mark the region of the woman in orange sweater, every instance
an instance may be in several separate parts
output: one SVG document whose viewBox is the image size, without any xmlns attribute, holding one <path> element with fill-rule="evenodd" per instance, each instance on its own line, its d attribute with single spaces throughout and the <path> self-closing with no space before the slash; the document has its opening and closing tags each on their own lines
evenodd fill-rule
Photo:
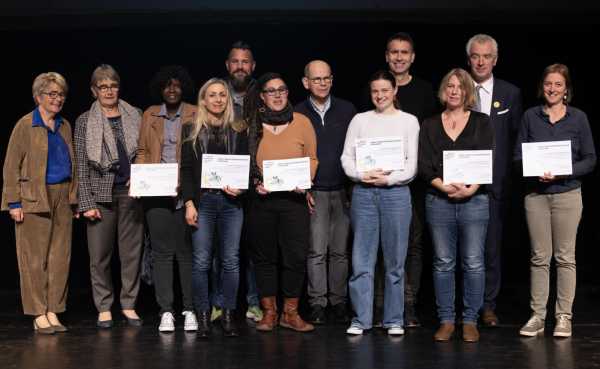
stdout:
<svg viewBox="0 0 600 369">
<path fill-rule="evenodd" d="M 258 80 L 255 87 L 249 94 L 245 102 L 243 119 L 249 123 L 248 147 L 251 157 L 250 172 L 252 187 L 244 221 L 248 241 L 252 247 L 256 281 L 260 300 L 263 308 L 263 318 L 257 325 L 257 330 L 270 331 L 278 322 L 278 318 L 275 298 L 278 291 L 277 271 L 278 255 L 280 247 L 283 258 L 282 289 L 284 300 L 284 306 L 280 325 L 299 331 L 311 331 L 313 326 L 303 321 L 298 314 L 297 308 L 306 272 L 309 241 L 310 216 L 306 195 L 306 191 L 298 188 L 289 192 L 271 192 L 263 187 L 263 161 L 309 157 L 311 178 L 313 178 L 318 164 L 316 156 L 316 136 L 311 123 L 307 117 L 292 110 L 292 106 L 288 101 L 288 87 L 277 73 L 267 73 Z"/>
</svg>

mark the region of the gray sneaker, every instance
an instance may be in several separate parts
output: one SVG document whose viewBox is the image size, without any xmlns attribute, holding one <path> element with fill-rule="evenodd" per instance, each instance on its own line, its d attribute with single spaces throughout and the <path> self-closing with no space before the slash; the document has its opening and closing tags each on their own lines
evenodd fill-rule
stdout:
<svg viewBox="0 0 600 369">
<path fill-rule="evenodd" d="M 566 315 L 563 315 L 557 320 L 553 336 L 558 337 L 570 337 L 572 333 L 572 327 L 571 322 Z"/>
<path fill-rule="evenodd" d="M 536 336 L 539 332 L 543 332 L 544 330 L 544 321 L 536 317 L 531 317 L 524 327 L 520 330 L 519 334 L 525 336 Z"/>
</svg>

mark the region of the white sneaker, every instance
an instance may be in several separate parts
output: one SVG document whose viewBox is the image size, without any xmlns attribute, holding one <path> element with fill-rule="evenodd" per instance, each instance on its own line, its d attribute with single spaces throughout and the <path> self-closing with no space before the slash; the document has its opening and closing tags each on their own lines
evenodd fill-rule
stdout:
<svg viewBox="0 0 600 369">
<path fill-rule="evenodd" d="M 532 336 L 537 336 L 537 334 L 544 331 L 545 321 L 541 320 L 538 318 L 534 316 L 532 316 L 526 324 L 527 325 L 523 326 L 519 332 L 520 335 L 534 337 Z"/>
<path fill-rule="evenodd" d="M 347 329 L 347 334 L 350 334 L 359 335 L 363 334 L 363 330 L 361 327 L 352 325 L 351 327 Z"/>
<path fill-rule="evenodd" d="M 571 322 L 566 315 L 563 315 L 557 320 L 555 329 L 553 335 L 553 336 L 558 337 L 570 337 L 572 334 L 572 327 Z"/>
<path fill-rule="evenodd" d="M 172 313 L 168 312 L 163 313 L 163 314 L 161 318 L 161 322 L 159 327 L 159 331 L 174 331 L 175 329 L 174 321 L 175 321 L 174 317 L 173 317 Z"/>
<path fill-rule="evenodd" d="M 388 329 L 388 334 L 396 335 L 400 335 L 404 334 L 404 330 L 402 325 L 400 325 L 392 324 Z"/>
<path fill-rule="evenodd" d="M 185 311 L 181 314 L 185 316 L 184 329 L 186 331 L 196 331 L 198 328 L 198 323 L 196 315 L 194 311 Z"/>
</svg>

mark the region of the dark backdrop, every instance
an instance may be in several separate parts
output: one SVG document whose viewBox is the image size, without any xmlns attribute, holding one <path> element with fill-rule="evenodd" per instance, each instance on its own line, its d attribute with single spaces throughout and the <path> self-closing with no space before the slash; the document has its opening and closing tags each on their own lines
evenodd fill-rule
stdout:
<svg viewBox="0 0 600 369">
<path fill-rule="evenodd" d="M 13 126 L 21 117 L 33 110 L 31 86 L 35 77 L 42 72 L 55 71 L 61 73 L 69 84 L 69 97 L 61 114 L 73 125 L 79 115 L 88 110 L 93 101 L 90 86 L 91 72 L 102 63 L 112 64 L 122 77 L 122 99 L 143 110 L 152 104 L 148 91 L 148 82 L 160 67 L 169 63 L 179 64 L 189 69 L 198 89 L 209 78 L 226 76 L 225 61 L 231 44 L 241 39 L 251 45 L 257 64 L 255 78 L 266 72 L 280 72 L 290 88 L 290 100 L 295 104 L 307 98 L 301 80 L 305 63 L 320 58 L 331 64 L 335 78 L 332 93 L 338 97 L 353 102 L 360 111 L 365 82 L 375 71 L 386 68 L 384 54 L 387 38 L 395 32 L 406 31 L 414 38 L 416 57 L 410 73 L 432 83 L 436 91 L 444 74 L 456 66 L 467 69 L 465 44 L 473 34 L 487 33 L 499 42 L 499 59 L 493 75 L 521 87 L 525 109 L 538 105 L 537 86 L 544 67 L 558 61 L 570 67 L 574 88 L 573 105 L 587 113 L 597 145 L 600 132 L 594 79 L 595 71 L 592 42 L 598 34 L 598 21 L 577 23 L 577 17 L 571 17 L 568 26 L 562 21 L 563 13 L 557 12 L 529 21 L 526 16 L 504 13 L 511 21 L 504 24 L 488 12 L 485 17 L 487 24 L 477 21 L 476 13 L 466 13 L 466 20 L 452 18 L 430 22 L 425 12 L 416 21 L 402 22 L 400 12 L 395 22 L 388 12 L 379 13 L 387 22 L 371 22 L 372 14 L 361 15 L 355 12 L 349 21 L 337 19 L 335 23 L 319 22 L 315 15 L 303 21 L 257 21 L 251 16 L 246 23 L 238 13 L 234 22 L 227 22 L 227 13 L 220 13 L 218 22 L 195 22 L 188 16 L 185 27 L 169 20 L 136 27 L 113 26 L 109 23 L 91 28 L 73 26 L 62 28 L 59 19 L 55 22 L 46 18 L 43 28 L 20 24 L 17 30 L 0 27 L 3 55 L 0 62 L 3 78 L 0 100 L 3 104 L 2 120 L 4 127 L 0 136 L 0 153 L 5 153 Z M 595 209 L 600 205 L 600 198 L 593 189 L 600 178 L 597 170 L 583 178 L 584 211 L 577 238 L 577 274 L 579 283 L 600 283 L 600 217 Z M 502 261 L 504 282 L 526 282 L 529 277 L 529 240 L 524 218 L 522 194 L 517 181 L 516 190 L 506 222 Z M 6 211 L 0 214 L 1 235 L 0 288 L 19 288 L 19 280 L 13 222 Z M 74 222 L 71 268 L 69 282 L 71 287 L 90 287 L 89 266 L 85 225 L 83 219 Z M 426 261 L 422 294 L 432 293 L 430 256 Z M 269 19 L 269 14 L 260 12 L 261 19 Z M 240 293 L 245 295 L 245 284 L 240 284 Z"/>
</svg>

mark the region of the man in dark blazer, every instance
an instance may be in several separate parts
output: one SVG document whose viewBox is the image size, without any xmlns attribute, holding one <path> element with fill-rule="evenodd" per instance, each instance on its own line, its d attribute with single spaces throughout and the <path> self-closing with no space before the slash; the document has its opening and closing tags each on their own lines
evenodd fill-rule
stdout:
<svg viewBox="0 0 600 369">
<path fill-rule="evenodd" d="M 489 222 L 485 245 L 485 281 L 484 300 L 481 312 L 485 328 L 499 327 L 500 323 L 494 312 L 496 307 L 495 300 L 499 293 L 501 281 L 501 243 L 504 218 L 506 214 L 511 194 L 511 164 L 516 138 L 523 113 L 521 92 L 519 88 L 509 83 L 493 77 L 492 71 L 498 60 L 498 44 L 492 37 L 480 34 L 471 38 L 467 44 L 467 61 L 471 68 L 471 75 L 474 81 L 478 97 L 478 101 L 474 110 L 488 114 L 492 119 L 494 127 L 496 148 L 493 172 L 492 192 L 489 197 Z"/>
</svg>

